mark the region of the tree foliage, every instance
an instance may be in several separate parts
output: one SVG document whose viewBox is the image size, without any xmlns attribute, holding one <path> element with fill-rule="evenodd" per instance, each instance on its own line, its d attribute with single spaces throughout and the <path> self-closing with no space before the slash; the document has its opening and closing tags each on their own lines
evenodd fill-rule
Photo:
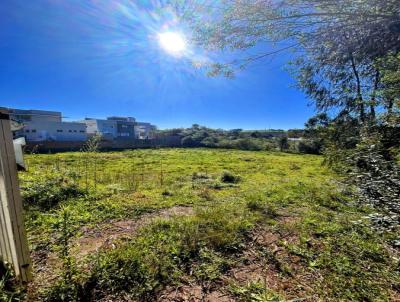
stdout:
<svg viewBox="0 0 400 302">
<path fill-rule="evenodd" d="M 280 129 L 276 130 L 246 130 L 238 129 L 226 130 L 209 128 L 195 124 L 190 128 L 162 130 L 158 131 L 157 135 L 160 137 L 165 136 L 180 136 L 182 147 L 198 147 L 221 148 L 247 150 L 259 151 L 264 150 L 276 150 L 287 151 L 289 148 L 289 143 L 287 140 L 288 132 Z M 286 144 L 281 149 L 279 144 L 282 137 L 286 139 Z M 297 151 L 293 145 L 292 147 L 292 151 Z M 300 131 L 296 133 L 300 136 Z"/>
</svg>

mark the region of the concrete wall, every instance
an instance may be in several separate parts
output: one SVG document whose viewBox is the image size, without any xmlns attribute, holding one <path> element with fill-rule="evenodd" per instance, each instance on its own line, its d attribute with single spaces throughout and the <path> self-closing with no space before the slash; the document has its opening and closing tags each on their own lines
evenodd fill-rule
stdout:
<svg viewBox="0 0 400 302">
<path fill-rule="evenodd" d="M 113 141 L 102 141 L 100 144 L 100 150 L 114 150 L 135 149 L 146 148 L 169 147 L 181 147 L 181 141 L 180 137 L 176 136 L 172 136 L 163 138 L 150 140 L 138 139 L 125 139 L 119 138 Z M 63 141 L 47 141 L 45 142 L 27 142 L 26 149 L 28 151 L 33 151 L 41 153 L 56 152 L 60 152 L 77 151 L 81 150 L 85 143 L 86 142 L 69 141 L 71 142 Z"/>
</svg>

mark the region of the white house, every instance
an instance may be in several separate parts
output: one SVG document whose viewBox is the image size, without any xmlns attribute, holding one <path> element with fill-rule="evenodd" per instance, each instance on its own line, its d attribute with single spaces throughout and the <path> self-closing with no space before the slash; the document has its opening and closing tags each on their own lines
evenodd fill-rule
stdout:
<svg viewBox="0 0 400 302">
<path fill-rule="evenodd" d="M 86 126 L 86 130 L 88 135 L 100 135 L 104 137 L 105 138 L 114 139 L 117 135 L 117 125 L 116 121 L 112 120 L 107 120 L 97 119 L 87 118 L 84 120 L 80 122 L 84 123 Z"/>
<path fill-rule="evenodd" d="M 42 121 L 38 122 L 30 122 L 25 124 L 23 131 L 25 138 L 29 141 L 84 141 L 87 139 L 86 126 L 85 124 L 74 122 L 57 122 Z"/>
<path fill-rule="evenodd" d="M 125 138 L 148 139 L 152 138 L 153 131 L 156 127 L 148 123 L 138 122 L 132 117 L 109 117 L 106 119 L 101 119 L 87 118 L 81 122 L 85 123 L 87 127 L 87 131 L 88 135 L 94 135 L 98 134 L 102 136 L 107 139 Z"/>
<path fill-rule="evenodd" d="M 86 125 L 82 123 L 72 122 L 63 122 L 62 119 L 61 112 L 46 111 L 38 110 L 31 110 L 9 109 L 11 119 L 23 124 L 23 128 L 16 133 L 16 135 L 25 137 L 28 142 L 31 141 L 83 141 L 87 140 Z"/>
</svg>

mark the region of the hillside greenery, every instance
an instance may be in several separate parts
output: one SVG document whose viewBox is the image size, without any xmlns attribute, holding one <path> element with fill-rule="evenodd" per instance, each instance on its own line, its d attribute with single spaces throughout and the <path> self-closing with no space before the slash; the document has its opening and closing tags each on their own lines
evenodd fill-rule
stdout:
<svg viewBox="0 0 400 302">
<path fill-rule="evenodd" d="M 297 153 L 320 154 L 321 150 L 321 146 L 315 143 L 313 139 L 305 138 L 305 130 L 299 129 L 279 130 L 281 129 L 259 130 L 253 130 L 233 129 L 229 130 L 217 129 L 213 129 L 195 124 L 188 128 L 181 128 L 162 130 L 158 130 L 156 134 L 159 138 L 171 136 L 179 137 L 181 142 L 182 147 L 193 148 L 203 147 L 212 148 L 232 149 L 256 151 L 284 151 Z"/>
</svg>

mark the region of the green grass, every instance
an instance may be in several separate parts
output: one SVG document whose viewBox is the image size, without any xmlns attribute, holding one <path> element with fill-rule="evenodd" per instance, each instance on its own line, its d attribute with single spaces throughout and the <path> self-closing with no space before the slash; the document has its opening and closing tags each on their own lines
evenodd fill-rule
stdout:
<svg viewBox="0 0 400 302">
<path fill-rule="evenodd" d="M 99 299 L 105 295 L 130 295 L 143 300 L 151 300 L 169 286 L 180 284 L 196 284 L 208 292 L 214 284 L 239 301 L 275 301 L 311 296 L 322 301 L 389 301 L 399 297 L 399 280 L 398 261 L 386 246 L 384 234 L 375 234 L 366 223 L 358 222 L 372 210 L 356 207 L 339 178 L 322 165 L 322 157 L 279 153 L 204 149 L 155 149 L 91 154 L 67 153 L 52 155 L 27 155 L 28 172 L 19 173 L 25 196 L 34 196 L 26 205 L 26 222 L 31 249 L 37 253 L 58 252 L 60 225 L 64 212 L 68 212 L 68 227 L 73 240 L 84 234 L 83 229 L 115 220 L 136 219 L 144 214 L 179 205 L 190 206 L 195 209 L 194 215 L 157 220 L 139 230 L 131 239 L 118 241 L 114 249 L 106 249 L 76 263 L 68 291 L 72 285 L 77 295 Z M 275 274 L 280 281 L 273 286 L 248 280 L 229 280 L 229 270 L 248 265 L 250 260 L 263 266 L 266 274 Z M 43 284 L 39 294 L 42 300 L 60 301 L 66 291 L 65 280 L 60 280 L 54 285 Z M 278 240 L 272 244 L 261 244 L 255 239 L 264 234 L 276 236 Z M 38 260 L 35 264 L 36 271 L 41 265 Z M 248 259 L 251 251 L 254 258 Z"/>
</svg>

